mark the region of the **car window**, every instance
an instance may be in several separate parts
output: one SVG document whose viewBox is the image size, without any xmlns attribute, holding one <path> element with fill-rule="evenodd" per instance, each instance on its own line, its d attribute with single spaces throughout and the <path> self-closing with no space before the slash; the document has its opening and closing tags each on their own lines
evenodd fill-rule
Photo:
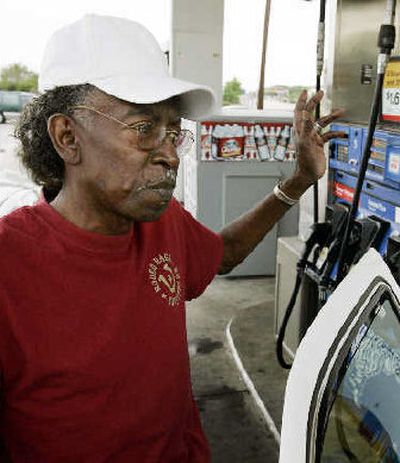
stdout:
<svg viewBox="0 0 400 463">
<path fill-rule="evenodd" d="M 20 97 L 21 101 L 21 105 L 22 107 L 31 101 L 34 97 L 34 95 L 32 94 L 21 94 Z"/>
<path fill-rule="evenodd" d="M 316 439 L 321 443 L 315 459 L 323 463 L 350 462 L 354 461 L 375 463 L 384 462 L 400 462 L 400 428 L 399 424 L 400 406 L 400 340 L 399 307 L 391 291 L 387 290 L 370 307 L 366 319 L 361 321 L 356 337 L 343 359 L 339 361 L 338 376 L 331 384 L 327 399 L 328 403 L 332 401 L 326 424 L 322 427 L 323 431 Z"/>
<path fill-rule="evenodd" d="M 311 325 L 298 349 L 287 384 L 282 422 L 280 463 L 344 463 L 351 462 L 370 463 L 381 462 L 400 463 L 400 428 L 399 424 L 400 408 L 400 308 L 400 289 L 380 255 L 372 248 L 350 272 L 334 292 Z"/>
<path fill-rule="evenodd" d="M 10 93 L 4 92 L 3 95 L 2 101 L 5 106 L 19 106 L 19 94 L 15 93 Z"/>
</svg>

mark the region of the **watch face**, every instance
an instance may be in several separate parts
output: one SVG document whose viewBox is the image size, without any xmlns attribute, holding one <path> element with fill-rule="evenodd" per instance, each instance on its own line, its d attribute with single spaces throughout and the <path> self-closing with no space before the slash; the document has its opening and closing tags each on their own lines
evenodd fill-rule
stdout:
<svg viewBox="0 0 400 463">
<path fill-rule="evenodd" d="M 356 265 L 331 296 L 316 318 L 299 347 L 288 382 L 285 400 L 281 440 L 280 463 L 287 463 L 295 461 L 299 463 L 382 462 L 400 462 L 400 403 L 398 399 L 400 392 L 400 290 L 387 267 L 377 252 L 371 249 Z"/>
</svg>

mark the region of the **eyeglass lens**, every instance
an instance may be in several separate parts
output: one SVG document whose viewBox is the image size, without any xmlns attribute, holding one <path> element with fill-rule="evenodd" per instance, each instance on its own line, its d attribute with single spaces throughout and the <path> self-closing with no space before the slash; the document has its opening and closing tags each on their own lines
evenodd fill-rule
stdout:
<svg viewBox="0 0 400 463">
<path fill-rule="evenodd" d="M 140 148 L 145 149 L 154 149 L 162 145 L 167 138 L 171 141 L 172 144 L 176 147 L 178 154 L 183 154 L 189 150 L 194 140 L 192 135 L 190 131 L 184 130 L 168 130 L 163 127 L 154 127 L 153 130 L 148 131 L 144 133 L 138 131 L 138 144 Z"/>
</svg>

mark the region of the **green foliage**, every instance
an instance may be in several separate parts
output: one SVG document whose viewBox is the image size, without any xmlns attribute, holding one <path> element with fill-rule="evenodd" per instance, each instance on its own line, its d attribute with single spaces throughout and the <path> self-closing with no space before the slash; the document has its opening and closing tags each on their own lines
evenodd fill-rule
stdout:
<svg viewBox="0 0 400 463">
<path fill-rule="evenodd" d="M 296 103 L 299 96 L 303 89 L 307 87 L 303 86 L 295 86 L 275 85 L 277 86 L 268 87 L 264 89 L 264 95 L 267 97 L 274 97 L 286 102 L 291 103 Z"/>
<path fill-rule="evenodd" d="M 294 86 L 289 88 L 288 96 L 290 104 L 291 103 L 296 103 L 299 96 L 302 91 L 305 87 L 303 86 Z"/>
<path fill-rule="evenodd" d="M 32 92 L 36 92 L 38 87 L 38 75 L 32 71 L 29 70 L 27 66 L 19 63 L 15 63 L 1 69 L 0 74 L 0 90 L 11 90 Z"/>
<path fill-rule="evenodd" d="M 240 103 L 240 97 L 244 92 L 240 82 L 237 78 L 233 78 L 233 80 L 226 82 L 224 86 L 223 105 L 234 105 Z"/>
</svg>

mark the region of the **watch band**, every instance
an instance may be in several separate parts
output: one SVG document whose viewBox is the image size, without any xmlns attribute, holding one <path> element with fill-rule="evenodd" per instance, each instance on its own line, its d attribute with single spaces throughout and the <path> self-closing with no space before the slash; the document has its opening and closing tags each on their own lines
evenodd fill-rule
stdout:
<svg viewBox="0 0 400 463">
<path fill-rule="evenodd" d="M 273 193 L 276 197 L 278 199 L 284 203 L 289 206 L 292 206 L 298 203 L 300 201 L 289 197 L 281 190 L 282 183 L 280 182 L 273 188 Z"/>
</svg>

